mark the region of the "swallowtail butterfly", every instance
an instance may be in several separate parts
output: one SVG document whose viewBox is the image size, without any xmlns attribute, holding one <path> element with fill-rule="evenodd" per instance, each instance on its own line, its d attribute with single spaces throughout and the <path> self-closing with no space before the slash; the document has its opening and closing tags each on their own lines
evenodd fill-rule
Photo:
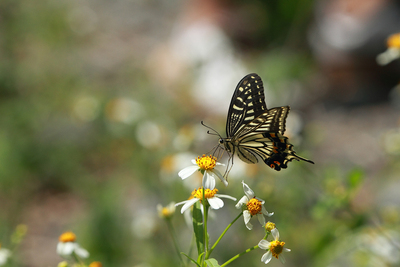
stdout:
<svg viewBox="0 0 400 267">
<path fill-rule="evenodd" d="M 227 152 L 231 154 L 231 158 L 236 153 L 242 161 L 253 164 L 258 162 L 258 157 L 262 159 L 268 166 L 275 170 L 279 171 L 283 168 L 287 168 L 287 164 L 294 159 L 314 163 L 313 161 L 304 158 L 297 155 L 293 149 L 293 145 L 289 143 L 288 138 L 284 136 L 286 119 L 289 113 L 290 107 L 286 106 L 267 109 L 264 93 L 263 82 L 257 74 L 253 73 L 245 76 L 238 84 L 235 90 L 229 107 L 226 126 L 226 138 L 220 138 L 219 142 Z"/>
</svg>

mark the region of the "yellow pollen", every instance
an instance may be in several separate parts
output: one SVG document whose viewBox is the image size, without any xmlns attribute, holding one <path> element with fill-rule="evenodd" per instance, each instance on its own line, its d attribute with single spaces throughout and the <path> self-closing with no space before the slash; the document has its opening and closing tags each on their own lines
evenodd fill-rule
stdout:
<svg viewBox="0 0 400 267">
<path fill-rule="evenodd" d="M 387 40 L 387 46 L 390 48 L 400 48 L 400 33 L 398 33 L 391 35 Z"/>
<path fill-rule="evenodd" d="M 276 228 L 276 227 L 275 223 L 273 223 L 269 221 L 268 221 L 265 226 L 265 228 L 268 232 L 272 232 L 270 231 Z"/>
<path fill-rule="evenodd" d="M 281 242 L 276 240 L 270 242 L 270 248 L 269 248 L 273 256 L 278 259 L 279 258 L 279 254 L 281 254 L 283 250 L 283 248 L 285 244 L 285 242 Z"/>
<path fill-rule="evenodd" d="M 60 234 L 59 241 L 64 243 L 69 242 L 75 242 L 76 238 L 76 236 L 73 232 L 69 231 L 67 232 L 66 232 L 61 235 Z"/>
<path fill-rule="evenodd" d="M 206 199 L 214 197 L 214 195 L 219 191 L 216 188 L 212 190 L 210 189 L 205 189 L 204 194 L 204 196 Z M 193 193 L 192 193 L 194 197 L 199 199 L 202 200 L 203 198 L 203 188 L 199 188 L 199 189 L 193 191 Z"/>
<path fill-rule="evenodd" d="M 252 198 L 247 204 L 247 209 L 250 213 L 253 216 L 257 214 L 261 213 L 262 207 L 262 202 L 255 198 Z"/>
<path fill-rule="evenodd" d="M 210 155 L 211 156 L 205 156 L 203 153 L 203 156 L 196 159 L 196 163 L 202 171 L 203 170 L 211 170 L 216 166 L 216 162 L 217 158 Z"/>
</svg>

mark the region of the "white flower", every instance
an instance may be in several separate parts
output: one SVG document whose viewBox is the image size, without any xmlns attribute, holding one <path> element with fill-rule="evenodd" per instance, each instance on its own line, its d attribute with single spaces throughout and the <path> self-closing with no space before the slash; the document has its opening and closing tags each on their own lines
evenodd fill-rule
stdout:
<svg viewBox="0 0 400 267">
<path fill-rule="evenodd" d="M 235 207 L 239 209 L 245 206 L 245 210 L 243 212 L 244 220 L 246 227 L 250 230 L 251 230 L 253 226 L 250 222 L 251 217 L 256 215 L 258 220 L 262 226 L 265 226 L 265 220 L 264 215 L 269 216 L 273 216 L 273 211 L 272 213 L 268 213 L 264 206 L 265 201 L 261 199 L 255 197 L 255 196 L 254 192 L 250 189 L 248 185 L 242 181 L 245 196 L 243 196 L 235 206 Z"/>
<path fill-rule="evenodd" d="M 11 253 L 12 254 L 10 250 L 5 248 L 0 248 L 0 266 L 5 265 L 8 260 L 9 257 L 11 257 Z"/>
<path fill-rule="evenodd" d="M 178 174 L 183 180 L 187 178 L 197 171 L 201 171 L 203 173 L 203 177 L 202 184 L 203 188 L 207 188 L 214 189 L 215 187 L 215 178 L 219 178 L 227 187 L 228 183 L 220 172 L 213 168 L 217 165 L 225 165 L 216 161 L 216 157 L 208 156 L 203 155 L 202 157 L 198 157 L 197 159 L 193 159 L 192 162 L 195 166 L 190 166 L 185 168 L 181 170 Z"/>
<path fill-rule="evenodd" d="M 269 242 L 266 240 L 261 240 L 258 245 L 259 247 L 260 248 L 264 250 L 269 250 L 262 256 L 261 261 L 262 262 L 266 264 L 270 262 L 272 258 L 272 257 L 279 258 L 282 263 L 286 262 L 285 261 L 283 254 L 281 255 L 282 252 L 290 252 L 290 249 L 286 248 L 284 248 L 285 242 L 283 242 L 279 241 L 279 231 L 275 228 L 271 230 L 272 235 L 274 239 L 273 241 Z"/>
<path fill-rule="evenodd" d="M 83 248 L 77 243 L 75 242 L 76 238 L 75 234 L 71 232 L 64 232 L 59 238 L 59 242 L 57 245 L 57 254 L 58 254 L 63 257 L 68 257 L 72 255 L 73 253 L 79 257 L 82 258 L 88 258 L 89 256 L 89 252 Z"/>
<path fill-rule="evenodd" d="M 227 198 L 236 201 L 236 198 L 226 195 L 217 194 L 218 190 L 216 188 L 212 189 L 206 188 L 204 191 L 204 196 L 207 200 L 209 204 L 212 209 L 218 209 L 224 207 L 224 202 L 219 198 Z M 181 209 L 181 213 L 183 213 L 189 208 L 197 202 L 203 199 L 203 188 L 199 188 L 199 189 L 193 191 L 191 195 L 192 197 L 191 199 L 180 202 L 175 205 L 175 206 L 182 205 L 183 203 L 183 207 Z"/>
<path fill-rule="evenodd" d="M 376 60 L 378 64 L 382 65 L 386 65 L 392 61 L 400 58 L 400 33 L 397 33 L 390 35 L 387 40 L 387 50 L 377 56 Z"/>
<path fill-rule="evenodd" d="M 164 207 L 160 204 L 157 205 L 157 209 L 159 217 L 162 218 L 171 218 L 175 211 L 175 202 L 171 202 L 165 207 Z"/>
</svg>

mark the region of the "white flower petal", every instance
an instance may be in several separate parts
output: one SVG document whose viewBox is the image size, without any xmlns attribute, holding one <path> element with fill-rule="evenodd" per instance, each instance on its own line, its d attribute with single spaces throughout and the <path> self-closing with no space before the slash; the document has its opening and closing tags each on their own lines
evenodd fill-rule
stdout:
<svg viewBox="0 0 400 267">
<path fill-rule="evenodd" d="M 192 175 L 194 173 L 200 168 L 196 165 L 197 166 L 190 166 L 183 169 L 178 173 L 178 175 L 181 179 L 185 179 Z"/>
<path fill-rule="evenodd" d="M 385 65 L 396 59 L 400 57 L 400 49 L 396 48 L 388 48 L 386 51 L 378 55 L 376 58 L 377 63 L 381 65 Z"/>
<path fill-rule="evenodd" d="M 252 230 L 253 226 L 250 222 L 249 222 L 245 224 L 247 229 L 250 230 Z"/>
<path fill-rule="evenodd" d="M 283 254 L 280 254 L 279 257 L 279 259 L 283 265 L 286 261 L 286 260 Z"/>
<path fill-rule="evenodd" d="M 243 187 L 244 192 L 247 197 L 249 198 L 247 199 L 252 199 L 255 195 L 254 193 L 246 183 L 243 182 L 245 181 L 242 181 Z"/>
<path fill-rule="evenodd" d="M 208 171 L 205 171 L 204 173 L 202 182 L 203 188 L 208 189 L 209 189 L 213 190 L 215 187 L 215 179 L 213 175 Z"/>
<path fill-rule="evenodd" d="M 262 256 L 261 261 L 262 262 L 266 264 L 267 264 L 271 261 L 272 257 L 272 253 L 269 251 L 267 252 Z"/>
<path fill-rule="evenodd" d="M 239 209 L 242 207 L 243 203 L 244 205 L 248 203 L 249 199 L 248 200 L 247 196 L 243 196 L 235 206 L 238 210 Z"/>
<path fill-rule="evenodd" d="M 290 252 L 291 250 L 287 248 L 283 248 L 283 251 L 286 252 Z"/>
<path fill-rule="evenodd" d="M 188 200 L 184 200 L 186 201 L 182 201 L 175 204 L 175 207 L 186 203 Z"/>
<path fill-rule="evenodd" d="M 192 214 L 190 209 L 187 209 L 183 214 L 186 225 L 187 225 L 191 230 L 193 226 L 192 221 Z"/>
<path fill-rule="evenodd" d="M 253 226 L 252 225 L 250 222 L 251 216 L 250 212 L 246 210 L 244 212 L 243 210 L 243 215 L 245 224 L 248 229 L 251 230 Z"/>
<path fill-rule="evenodd" d="M 0 251 L 0 265 L 4 265 L 7 261 L 10 256 L 11 256 L 11 252 L 10 250 L 5 248 L 1 248 Z"/>
<path fill-rule="evenodd" d="M 235 201 L 236 201 L 236 198 L 233 197 L 228 195 L 220 194 L 215 194 L 215 196 L 223 198 L 227 198 L 232 200 Z"/>
<path fill-rule="evenodd" d="M 257 214 L 257 218 L 261 225 L 264 227 L 266 223 L 265 220 L 265 218 L 263 214 Z"/>
<path fill-rule="evenodd" d="M 212 209 L 218 209 L 223 207 L 224 206 L 224 202 L 220 199 L 216 197 L 211 197 L 213 198 L 209 198 L 208 201 Z"/>
<path fill-rule="evenodd" d="M 197 162 L 196 164 L 196 159 L 193 159 L 191 160 L 192 164 L 196 165 L 198 168 Z"/>
<path fill-rule="evenodd" d="M 160 204 L 157 204 L 157 209 L 158 213 L 161 213 L 163 208 L 164 207 Z"/>
<path fill-rule="evenodd" d="M 225 166 L 225 164 L 217 162 L 216 161 L 216 165 L 223 166 Z"/>
<path fill-rule="evenodd" d="M 228 184 L 228 182 L 227 181 L 220 172 L 221 171 L 216 170 L 218 169 L 214 169 L 211 171 L 214 175 L 215 176 L 220 179 L 220 180 L 226 187 Z"/>
<path fill-rule="evenodd" d="M 243 215 L 245 223 L 248 223 L 250 221 L 251 217 L 251 215 L 249 211 L 248 210 L 244 210 L 246 211 L 243 211 Z"/>
<path fill-rule="evenodd" d="M 75 251 L 74 251 L 77 256 L 81 258 L 88 258 L 89 256 L 89 252 L 83 248 L 81 247 L 77 244 L 75 248 Z"/>
<path fill-rule="evenodd" d="M 75 243 L 73 242 L 59 242 L 57 245 L 57 254 L 59 254 L 61 256 L 70 256 L 73 252 L 75 248 Z"/>
<path fill-rule="evenodd" d="M 275 240 L 279 240 L 279 232 L 277 228 L 275 228 L 271 230 L 271 233 L 274 239 Z"/>
<path fill-rule="evenodd" d="M 262 206 L 262 213 L 267 216 L 269 217 L 273 215 L 274 213 L 275 212 L 268 213 L 268 211 L 264 208 L 266 207 Z"/>
<path fill-rule="evenodd" d="M 176 212 L 175 211 L 175 202 L 171 201 L 173 202 L 171 202 L 167 205 L 167 209 L 172 213 Z"/>
<path fill-rule="evenodd" d="M 268 240 L 262 239 L 258 244 L 259 248 L 261 249 L 268 250 L 270 247 L 270 242 L 266 241 Z"/>
<path fill-rule="evenodd" d="M 186 201 L 186 202 L 181 209 L 181 213 L 182 213 L 192 206 L 195 203 L 201 199 L 195 198 L 192 199 Z"/>
</svg>

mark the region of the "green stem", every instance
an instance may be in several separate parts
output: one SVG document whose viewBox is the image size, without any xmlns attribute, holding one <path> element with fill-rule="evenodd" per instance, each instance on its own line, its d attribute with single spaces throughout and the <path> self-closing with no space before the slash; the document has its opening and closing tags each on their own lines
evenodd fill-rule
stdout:
<svg viewBox="0 0 400 267">
<path fill-rule="evenodd" d="M 185 266 L 185 264 L 182 257 L 177 241 L 175 233 L 171 220 L 171 218 L 166 218 L 167 226 L 171 236 L 176 252 L 177 253 L 180 260 L 182 264 L 182 266 Z"/>
<path fill-rule="evenodd" d="M 72 252 L 72 258 L 76 261 L 74 262 L 81 264 L 82 265 L 85 263 L 77 256 L 75 252 Z"/>
<path fill-rule="evenodd" d="M 206 259 L 208 259 L 214 249 L 217 245 L 228 230 L 236 221 L 243 213 L 242 211 L 225 229 L 216 241 L 209 251 L 207 252 Z"/>
<path fill-rule="evenodd" d="M 208 247 L 209 240 L 208 237 L 208 231 L 207 227 L 208 215 L 208 203 L 206 199 L 205 198 L 205 191 L 203 187 L 203 199 L 202 204 L 203 202 L 204 221 L 204 251 L 203 263 L 204 265 L 204 261 L 207 259 Z"/>
<path fill-rule="evenodd" d="M 258 246 L 258 245 L 255 246 L 250 248 L 243 252 L 236 255 L 221 265 L 221 267 L 223 267 L 227 265 L 241 256 L 259 247 Z"/>
</svg>

